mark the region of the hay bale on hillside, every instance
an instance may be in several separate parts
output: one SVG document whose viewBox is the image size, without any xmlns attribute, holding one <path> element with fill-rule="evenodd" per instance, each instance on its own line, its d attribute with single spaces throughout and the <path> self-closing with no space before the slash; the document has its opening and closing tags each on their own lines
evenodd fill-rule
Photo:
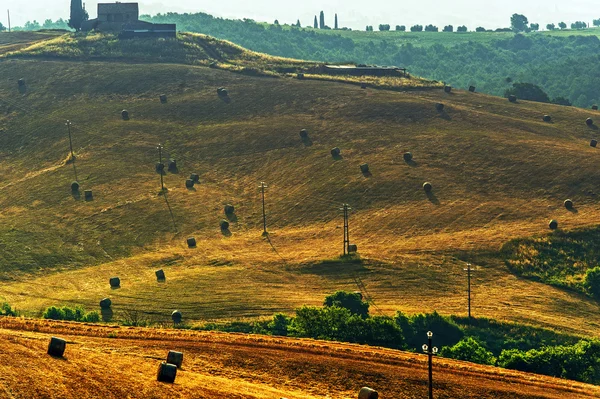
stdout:
<svg viewBox="0 0 600 399">
<path fill-rule="evenodd" d="M 548 225 L 551 230 L 556 230 L 558 227 L 558 222 L 555 220 L 550 220 Z"/>
<path fill-rule="evenodd" d="M 71 191 L 75 193 L 79 191 L 80 187 L 79 183 L 77 181 L 73 181 L 71 184 Z"/>
<path fill-rule="evenodd" d="M 91 190 L 86 190 L 85 189 L 84 194 L 85 201 L 92 201 L 93 199 L 93 191 Z"/>
<path fill-rule="evenodd" d="M 443 105 L 445 104 L 440 103 L 436 103 L 435 107 L 438 112 L 442 112 L 443 111 L 445 106 Z"/>
<path fill-rule="evenodd" d="M 228 97 L 228 92 L 225 88 L 221 87 L 217 89 L 217 93 L 219 97 Z"/>
<path fill-rule="evenodd" d="M 593 126 L 594 124 L 594 122 L 592 118 L 588 118 L 586 121 L 587 126 Z"/>
<path fill-rule="evenodd" d="M 357 251 L 357 245 L 355 244 L 349 244 L 348 247 L 348 252 L 351 253 L 356 253 Z"/>
<path fill-rule="evenodd" d="M 302 129 L 299 134 L 300 136 L 303 140 L 308 138 L 308 131 L 306 129 Z"/>
<path fill-rule="evenodd" d="M 235 212 L 235 208 L 234 206 L 230 204 L 226 204 L 224 207 L 224 213 L 227 215 L 233 215 Z"/>
<path fill-rule="evenodd" d="M 164 270 L 162 269 L 160 269 L 155 271 L 155 275 L 157 279 L 157 281 L 164 281 L 166 280 L 166 276 Z"/>
<path fill-rule="evenodd" d="M 596 148 L 598 143 L 596 139 L 592 139 L 590 142 L 590 146 Z"/>
<path fill-rule="evenodd" d="M 172 364 L 178 367 L 179 368 L 181 368 L 183 360 L 183 353 L 172 350 L 168 352 L 167 358 L 167 362 L 168 364 Z"/>
<path fill-rule="evenodd" d="M 123 120 L 128 120 L 129 118 L 129 112 L 127 110 L 123 110 L 122 109 L 121 114 Z"/>
<path fill-rule="evenodd" d="M 191 179 L 186 179 L 185 184 L 186 188 L 190 189 L 194 187 L 195 182 Z"/>
<path fill-rule="evenodd" d="M 363 387 L 359 392 L 358 399 L 378 399 L 378 392 L 372 389 L 367 387 Z"/>
<path fill-rule="evenodd" d="M 25 86 L 26 84 L 24 79 L 23 78 L 19 78 L 21 79 L 18 79 L 18 84 L 19 88 L 21 88 Z"/>
<path fill-rule="evenodd" d="M 167 102 L 167 96 L 165 94 L 161 94 L 159 98 L 160 98 L 160 102 L 163 104 L 166 104 Z"/>
<path fill-rule="evenodd" d="M 165 168 L 165 164 L 163 163 L 156 163 L 155 168 L 155 169 L 157 173 L 163 173 Z"/>
<path fill-rule="evenodd" d="M 105 298 L 101 300 L 99 304 L 102 310 L 103 309 L 108 309 L 112 306 L 112 302 L 110 298 Z"/>
<path fill-rule="evenodd" d="M 177 370 L 177 366 L 165 362 L 161 362 L 158 369 L 157 377 L 157 381 L 161 382 L 170 383 L 174 383 L 176 378 Z"/>
<path fill-rule="evenodd" d="M 363 174 L 369 173 L 369 165 L 366 163 L 360 165 L 360 169 Z"/>
<path fill-rule="evenodd" d="M 432 190 L 432 184 L 430 182 L 426 182 L 423 184 L 423 188 L 426 193 L 430 193 Z"/>
<path fill-rule="evenodd" d="M 339 157 L 341 153 L 341 151 L 338 147 L 334 147 L 336 148 L 331 149 L 331 155 L 334 157 Z"/>
<path fill-rule="evenodd" d="M 199 183 L 199 181 L 200 179 L 198 174 L 194 173 L 193 172 L 190 176 L 190 179 L 195 183 Z"/>
<path fill-rule="evenodd" d="M 469 92 L 470 92 L 474 93 L 476 90 L 475 86 L 472 86 L 472 84 L 469 88 Z"/>
<path fill-rule="evenodd" d="M 66 341 L 63 339 L 55 337 L 52 337 L 49 344 L 47 352 L 50 355 L 56 357 L 63 357 L 66 347 Z"/>
<path fill-rule="evenodd" d="M 176 173 L 178 170 L 177 165 L 177 161 L 174 159 L 169 159 L 168 166 L 168 171 L 172 173 Z"/>
<path fill-rule="evenodd" d="M 413 156 L 412 153 L 408 152 L 407 152 L 403 154 L 403 159 L 407 162 L 409 162 L 413 160 Z"/>
<path fill-rule="evenodd" d="M 229 229 L 229 222 L 225 220 L 221 220 L 220 225 L 221 230 L 223 230 L 224 231 Z"/>
<path fill-rule="evenodd" d="M 176 324 L 177 324 L 181 323 L 182 319 L 182 313 L 178 310 L 174 310 L 171 315 L 172 321 Z"/>
<path fill-rule="evenodd" d="M 546 122 L 551 122 L 552 120 L 551 116 L 549 115 L 544 115 L 543 117 L 543 121 Z"/>
<path fill-rule="evenodd" d="M 566 209 L 571 210 L 574 208 L 574 204 L 572 200 L 571 199 L 567 199 L 564 201 L 564 205 Z"/>
<path fill-rule="evenodd" d="M 305 77 L 304 73 L 298 73 L 297 75 L 297 79 L 302 80 L 305 78 Z"/>
<path fill-rule="evenodd" d="M 592 110 L 598 110 L 598 105 L 592 105 Z"/>
<path fill-rule="evenodd" d="M 361 89 L 367 89 L 367 83 L 363 82 L 361 84 Z"/>
<path fill-rule="evenodd" d="M 446 93 L 450 93 L 452 91 L 452 87 L 448 85 L 447 84 L 444 88 L 444 90 Z"/>
<path fill-rule="evenodd" d="M 109 279 L 109 283 L 112 289 L 113 288 L 119 288 L 120 286 L 120 278 L 118 277 L 113 277 Z"/>
<path fill-rule="evenodd" d="M 508 100 L 512 103 L 516 103 L 517 101 L 517 97 L 514 95 L 509 95 Z"/>
<path fill-rule="evenodd" d="M 187 238 L 187 244 L 189 248 L 195 248 L 197 245 L 196 239 L 194 237 L 191 237 Z"/>
</svg>

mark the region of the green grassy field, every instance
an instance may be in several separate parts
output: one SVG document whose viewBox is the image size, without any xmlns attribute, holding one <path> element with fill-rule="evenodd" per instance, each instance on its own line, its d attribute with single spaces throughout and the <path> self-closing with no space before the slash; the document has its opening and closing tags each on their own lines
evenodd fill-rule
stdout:
<svg viewBox="0 0 600 399">
<path fill-rule="evenodd" d="M 548 220 L 555 217 L 564 229 L 596 225 L 600 211 L 597 206 L 598 152 L 588 142 L 599 134 L 584 121 L 598 112 L 529 102 L 510 103 L 504 99 L 460 91 L 362 89 L 354 84 L 294 79 L 286 75 L 252 76 L 191 64 L 113 60 L 52 57 L 37 47 L 0 60 L 0 164 L 4 172 L 0 177 L 0 269 L 3 282 L 0 297 L 28 315 L 37 315 L 49 305 L 82 304 L 93 310 L 101 298 L 111 296 L 117 318 L 137 309 L 156 321 L 165 322 L 173 309 L 183 310 L 187 321 L 223 320 L 267 316 L 276 311 L 290 312 L 302 304 L 320 304 L 325 295 L 339 289 L 362 290 L 374 303 L 373 311 L 391 315 L 394 311 L 466 314 L 464 262 L 475 264 L 474 314 L 598 336 L 599 304 L 581 295 L 513 276 L 497 252 L 510 239 L 546 233 Z M 350 240 L 358 245 L 362 263 L 324 262 L 342 253 L 341 203 L 351 204 Z M 160 179 L 154 170 L 159 142 L 165 146 L 164 158 L 176 158 L 180 171 L 163 176 L 169 194 L 159 195 Z M 259 181 L 266 181 L 269 239 L 263 238 Z M 76 174 L 82 190 L 93 189 L 94 201 L 86 202 L 69 191 Z M 228 232 L 218 228 L 227 202 L 237 207 Z M 70 163 L 66 120 L 71 119 L 76 163 Z M 183 184 L 191 172 L 200 174 L 200 184 L 189 190 Z M 111 290 L 107 280 L 115 274 L 122 278 L 122 289 Z M 561 206 L 564 198 L 574 199 L 578 213 L 569 212 Z M 164 268 L 168 282 L 157 284 L 153 271 Z M 218 86 L 229 89 L 229 104 L 216 95 Z M 185 239 L 195 235 L 199 248 L 187 249 Z M 332 159 L 330 149 L 337 146 L 343 151 L 341 159 Z M 421 187 L 426 180 L 433 184 L 433 193 L 427 196 Z M 26 93 L 18 93 L 17 79 L 26 79 Z M 372 173 L 363 176 L 358 165 L 367 162 Z M 414 164 L 403 161 L 405 151 L 413 152 Z M 308 129 L 310 140 L 302 142 L 299 130 Z M 123 121 L 119 112 L 127 108 L 131 119 Z M 553 124 L 541 121 L 544 114 L 552 114 Z M 160 93 L 169 96 L 166 105 L 159 102 Z M 444 113 L 436 111 L 438 101 L 446 105 Z"/>
</svg>

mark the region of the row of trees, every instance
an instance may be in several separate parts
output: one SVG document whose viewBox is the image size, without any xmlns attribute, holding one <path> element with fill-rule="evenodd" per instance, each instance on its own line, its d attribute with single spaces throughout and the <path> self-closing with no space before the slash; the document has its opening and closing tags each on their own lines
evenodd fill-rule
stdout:
<svg viewBox="0 0 600 399">
<path fill-rule="evenodd" d="M 321 11 L 319 16 L 319 20 L 317 20 L 317 16 L 315 14 L 313 25 L 314 29 L 331 29 L 325 22 L 325 16 L 324 11 Z M 339 29 L 338 16 L 336 12 L 334 20 L 334 29 L 337 30 Z M 300 27 L 300 23 L 298 19 L 297 25 L 295 26 Z"/>
</svg>

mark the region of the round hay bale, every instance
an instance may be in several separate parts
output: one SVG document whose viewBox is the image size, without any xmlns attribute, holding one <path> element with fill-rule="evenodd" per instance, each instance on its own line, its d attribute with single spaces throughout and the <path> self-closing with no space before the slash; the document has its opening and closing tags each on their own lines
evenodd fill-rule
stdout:
<svg viewBox="0 0 600 399">
<path fill-rule="evenodd" d="M 338 147 L 334 147 L 336 148 L 331 149 L 331 155 L 334 157 L 340 156 L 341 152 L 341 151 Z"/>
<path fill-rule="evenodd" d="M 78 192 L 80 188 L 80 186 L 78 182 L 77 181 L 73 181 L 71 184 L 71 188 L 72 192 Z"/>
<path fill-rule="evenodd" d="M 177 366 L 177 368 L 181 368 L 183 360 L 183 353 L 172 350 L 168 352 L 167 359 L 167 363 L 170 364 Z"/>
<path fill-rule="evenodd" d="M 93 191 L 91 190 L 85 190 L 84 193 L 84 197 L 86 201 L 92 201 L 93 199 Z"/>
<path fill-rule="evenodd" d="M 514 95 L 509 95 L 508 100 L 512 103 L 516 103 L 517 101 L 517 97 Z"/>
<path fill-rule="evenodd" d="M 129 118 L 129 112 L 126 110 L 122 110 L 121 115 L 123 120 L 128 120 Z"/>
<path fill-rule="evenodd" d="M 590 146 L 596 148 L 598 143 L 597 140 L 593 139 L 590 142 Z"/>
<path fill-rule="evenodd" d="M 593 126 L 594 124 L 594 122 L 592 118 L 588 118 L 586 121 L 586 124 L 589 126 Z"/>
<path fill-rule="evenodd" d="M 361 85 L 361 89 L 367 89 L 367 84 L 364 82 L 362 82 Z"/>
<path fill-rule="evenodd" d="M 378 392 L 372 389 L 367 387 L 363 387 L 359 392 L 358 399 L 378 399 Z"/>
<path fill-rule="evenodd" d="M 592 105 L 592 110 L 598 110 L 598 105 Z"/>
<path fill-rule="evenodd" d="M 160 270 L 155 271 L 155 275 L 158 281 L 164 281 L 166 280 L 166 276 L 163 269 L 158 269 Z"/>
<path fill-rule="evenodd" d="M 366 163 L 360 165 L 360 169 L 363 174 L 365 174 L 369 172 L 369 165 Z"/>
<path fill-rule="evenodd" d="M 308 131 L 306 129 L 302 129 L 299 134 L 302 139 L 307 139 L 308 137 Z"/>
<path fill-rule="evenodd" d="M 302 80 L 305 78 L 305 77 L 304 73 L 298 73 L 297 75 L 297 79 Z"/>
<path fill-rule="evenodd" d="M 177 324 L 181 323 L 182 319 L 182 313 L 178 310 L 174 310 L 171 315 L 171 317 L 174 323 Z"/>
<path fill-rule="evenodd" d="M 185 184 L 186 188 L 190 189 L 194 187 L 195 182 L 191 179 L 186 179 Z"/>
<path fill-rule="evenodd" d="M 412 161 L 413 157 L 412 153 L 408 152 L 407 152 L 403 154 L 403 157 L 406 162 L 408 162 Z"/>
<path fill-rule="evenodd" d="M 163 104 L 167 103 L 167 96 L 165 94 L 161 94 L 159 98 L 160 98 L 160 102 Z"/>
<path fill-rule="evenodd" d="M 120 278 L 118 277 L 113 277 L 109 279 L 109 281 L 111 288 L 119 288 L 120 286 Z"/>
<path fill-rule="evenodd" d="M 198 174 L 194 173 L 193 172 L 190 176 L 190 179 L 194 181 L 194 183 L 199 183 L 199 181 L 200 179 Z"/>
<path fill-rule="evenodd" d="M 157 381 L 161 382 L 170 383 L 174 383 L 176 378 L 177 370 L 177 366 L 175 365 L 164 362 L 161 362 L 158 369 L 157 377 Z"/>
<path fill-rule="evenodd" d="M 27 84 L 25 84 L 25 80 L 22 78 L 18 80 L 18 85 L 19 87 L 23 87 Z"/>
<path fill-rule="evenodd" d="M 50 355 L 56 357 L 63 357 L 66 347 L 66 341 L 63 339 L 55 337 L 52 337 L 49 344 L 47 352 Z"/>
<path fill-rule="evenodd" d="M 477 91 L 476 90 L 475 86 L 470 85 L 472 86 L 469 87 L 469 91 L 473 93 L 473 92 Z"/>
<path fill-rule="evenodd" d="M 224 211 L 226 215 L 230 215 L 234 214 L 235 210 L 235 208 L 234 206 L 230 204 L 226 204 L 224 207 Z"/>
<path fill-rule="evenodd" d="M 174 159 L 169 159 L 168 166 L 168 171 L 174 173 L 172 172 L 176 172 L 178 170 L 177 165 L 177 161 Z"/>
<path fill-rule="evenodd" d="M 196 239 L 194 237 L 191 237 L 187 238 L 187 244 L 189 248 L 195 248 L 197 245 Z"/>
<path fill-rule="evenodd" d="M 551 230 L 556 230 L 558 227 L 558 222 L 555 220 L 550 220 L 548 225 Z"/>
<path fill-rule="evenodd" d="M 435 107 L 436 107 L 436 110 L 440 112 L 444 110 L 444 104 L 440 103 L 437 103 Z"/>
<path fill-rule="evenodd" d="M 551 122 L 552 120 L 551 116 L 549 115 L 544 115 L 543 117 L 543 121 L 546 122 Z"/>
<path fill-rule="evenodd" d="M 221 87 L 217 89 L 217 94 L 222 97 L 226 97 L 228 96 L 228 92 L 225 88 Z"/>
<path fill-rule="evenodd" d="M 99 304 L 102 310 L 103 309 L 108 309 L 112 306 L 112 302 L 110 298 L 105 298 L 101 300 Z"/>
<path fill-rule="evenodd" d="M 221 230 L 228 230 L 229 228 L 229 222 L 225 220 L 221 220 L 220 225 Z"/>
<path fill-rule="evenodd" d="M 349 244 L 351 245 L 348 245 L 348 252 L 351 253 L 356 253 L 358 249 L 357 250 L 357 245 L 353 244 Z"/>
<path fill-rule="evenodd" d="M 450 93 L 452 91 L 452 87 L 448 85 L 447 84 L 444 88 L 444 90 L 446 93 Z"/>
<path fill-rule="evenodd" d="M 564 201 L 564 205 L 566 209 L 571 210 L 574 208 L 574 204 L 572 200 L 571 199 L 567 199 Z"/>
<path fill-rule="evenodd" d="M 426 182 L 423 184 L 423 188 L 426 193 L 430 193 L 432 190 L 432 184 L 430 182 Z"/>
<path fill-rule="evenodd" d="M 155 169 L 157 173 L 162 173 L 164 172 L 165 164 L 163 163 L 156 163 L 155 168 Z"/>
</svg>

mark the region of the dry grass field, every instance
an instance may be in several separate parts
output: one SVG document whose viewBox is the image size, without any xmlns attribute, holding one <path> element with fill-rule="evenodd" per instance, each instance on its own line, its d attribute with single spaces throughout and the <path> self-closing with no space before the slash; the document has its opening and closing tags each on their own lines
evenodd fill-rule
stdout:
<svg viewBox="0 0 600 399">
<path fill-rule="evenodd" d="M 209 397 L 274 399 L 283 397 L 292 399 L 323 398 L 339 399 L 356 397 L 359 389 L 366 385 L 378 390 L 381 398 L 415 399 L 427 396 L 427 356 L 378 348 L 318 341 L 235 334 L 205 333 L 90 325 L 61 322 L 0 318 L 0 335 L 5 348 L 0 353 L 0 398 L 58 398 L 62 399 L 115 398 L 204 398 Z M 519 399 L 572 399 L 600 397 L 600 387 L 569 381 L 437 358 L 434 362 L 434 393 L 436 398 Z M 184 361 L 173 385 L 156 382 L 156 370 L 170 349 L 184 352 Z M 53 358 L 45 353 L 51 336 L 58 336 L 68 341 L 64 358 Z"/>
<path fill-rule="evenodd" d="M 167 322 L 172 309 L 181 309 L 187 322 L 263 317 L 278 311 L 289 312 L 303 304 L 321 304 L 325 295 L 339 289 L 363 290 L 373 302 L 373 313 L 414 312 L 466 313 L 464 262 L 471 261 L 477 270 L 473 282 L 474 315 L 517 321 L 598 337 L 600 305 L 584 296 L 513 276 L 495 252 L 509 239 L 548 233 L 547 220 L 555 218 L 563 229 L 592 226 L 599 220 L 598 196 L 599 152 L 588 144 L 599 131 L 584 124 L 588 116 L 600 120 L 599 112 L 539 103 L 519 102 L 456 90 L 387 91 L 334 82 L 251 76 L 197 65 L 53 58 L 37 53 L 25 57 L 0 58 L 0 243 L 1 298 L 27 315 L 39 315 L 48 305 L 79 304 L 95 310 L 101 297 L 111 296 L 117 320 L 127 311 L 139 310 L 156 322 Z M 351 204 L 350 238 L 358 245 L 361 263 L 337 260 L 342 251 L 342 203 Z M 179 171 L 163 176 L 169 193 L 159 196 L 160 180 L 154 170 L 159 142 L 165 146 L 165 157 L 177 158 Z M 266 198 L 269 238 L 263 238 L 259 181 L 268 183 Z M 223 233 L 218 226 L 227 202 L 237 207 L 229 231 Z M 76 174 L 82 190 L 93 189 L 94 200 L 87 202 L 69 191 Z M 70 163 L 66 120 L 71 119 L 76 163 Z M 183 184 L 191 172 L 200 174 L 200 183 L 190 190 Z M 107 279 L 120 275 L 123 288 L 111 291 Z M 153 272 L 161 267 L 167 273 L 166 283 L 157 283 Z M 217 87 L 226 87 L 231 101 L 222 101 L 216 94 Z M 570 212 L 561 205 L 566 197 L 575 200 L 576 211 Z M 198 248 L 187 249 L 186 237 L 196 236 Z M 433 184 L 433 193 L 427 196 L 421 187 L 426 180 Z M 363 176 L 358 165 L 367 162 L 372 173 Z M 18 92 L 17 79 L 26 79 L 26 92 Z M 343 155 L 333 160 L 330 149 L 338 146 Z M 401 155 L 411 151 L 415 161 L 407 164 Z M 301 141 L 299 130 L 308 129 L 310 140 Z M 123 121 L 119 112 L 127 108 L 131 119 Z M 552 124 L 541 121 L 544 114 L 552 115 Z M 160 93 L 169 96 L 166 105 L 159 102 Z M 437 102 L 446 104 L 443 113 L 435 109 Z"/>
</svg>

